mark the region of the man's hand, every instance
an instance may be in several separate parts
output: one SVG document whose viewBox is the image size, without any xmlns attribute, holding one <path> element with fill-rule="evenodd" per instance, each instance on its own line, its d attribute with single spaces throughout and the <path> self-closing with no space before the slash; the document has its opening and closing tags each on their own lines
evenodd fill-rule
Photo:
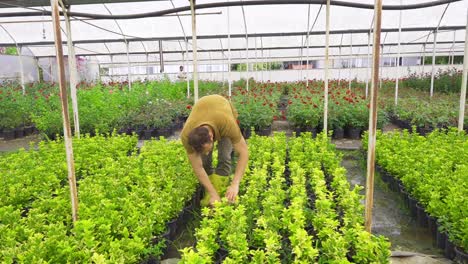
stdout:
<svg viewBox="0 0 468 264">
<path fill-rule="evenodd" d="M 226 192 L 226 198 L 227 198 L 229 202 L 234 203 L 238 194 L 239 189 L 239 185 L 235 183 L 231 183 L 231 184 L 228 188 Z"/>
<path fill-rule="evenodd" d="M 210 195 L 210 202 L 209 200 L 210 205 L 212 205 L 216 202 L 221 202 L 221 199 L 218 193 L 216 192 L 211 194 Z"/>
</svg>

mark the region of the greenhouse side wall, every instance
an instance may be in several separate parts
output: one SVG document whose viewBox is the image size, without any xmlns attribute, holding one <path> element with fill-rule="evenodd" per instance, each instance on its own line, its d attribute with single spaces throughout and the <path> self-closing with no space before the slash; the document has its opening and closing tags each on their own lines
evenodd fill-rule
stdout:
<svg viewBox="0 0 468 264">
<path fill-rule="evenodd" d="M 1 67 L 0 76 L 0 83 L 7 81 L 21 81 L 20 61 L 19 56 L 13 55 L 0 55 L 0 63 Z M 36 61 L 33 57 L 27 56 L 21 56 L 23 66 L 24 78 L 25 83 L 31 82 L 35 82 L 39 81 L 39 74 Z"/>
</svg>

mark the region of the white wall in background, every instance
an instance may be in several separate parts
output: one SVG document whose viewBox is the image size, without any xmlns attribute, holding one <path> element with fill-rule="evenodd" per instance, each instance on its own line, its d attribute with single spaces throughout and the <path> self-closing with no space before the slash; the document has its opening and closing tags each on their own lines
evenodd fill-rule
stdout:
<svg viewBox="0 0 468 264">
<path fill-rule="evenodd" d="M 20 61 L 19 56 L 13 55 L 0 55 L 0 83 L 6 81 L 12 81 L 17 80 L 19 83 L 21 80 L 21 73 Z M 39 81 L 39 75 L 36 61 L 33 57 L 27 56 L 22 56 L 22 62 L 23 66 L 24 78 L 25 83 L 34 82 Z"/>
<path fill-rule="evenodd" d="M 78 82 L 83 81 L 89 82 L 93 82 L 99 79 L 99 65 L 97 61 L 93 61 L 82 57 L 77 58 Z M 55 58 L 39 58 L 39 66 L 42 68 L 43 72 L 44 81 L 49 82 L 58 82 L 57 62 Z M 65 70 L 65 75 L 67 82 L 69 79 L 68 60 L 65 56 L 64 60 Z"/>
</svg>

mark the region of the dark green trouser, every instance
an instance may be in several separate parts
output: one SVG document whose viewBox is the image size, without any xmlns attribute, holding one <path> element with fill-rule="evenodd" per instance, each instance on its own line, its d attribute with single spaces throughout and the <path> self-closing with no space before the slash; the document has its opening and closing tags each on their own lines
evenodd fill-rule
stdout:
<svg viewBox="0 0 468 264">
<path fill-rule="evenodd" d="M 218 151 L 218 162 L 217 166 L 214 171 L 212 165 L 212 151 L 207 155 L 202 154 L 202 158 L 203 166 L 207 174 L 209 175 L 213 174 L 213 171 L 217 174 L 221 176 L 229 176 L 231 172 L 231 154 L 233 147 L 230 139 L 226 137 L 220 139 L 217 145 Z"/>
</svg>

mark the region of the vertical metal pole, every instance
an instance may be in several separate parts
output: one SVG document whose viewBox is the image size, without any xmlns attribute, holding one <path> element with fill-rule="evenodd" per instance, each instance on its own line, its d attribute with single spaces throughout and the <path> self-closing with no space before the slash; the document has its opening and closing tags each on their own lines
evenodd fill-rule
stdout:
<svg viewBox="0 0 468 264">
<path fill-rule="evenodd" d="M 131 90 L 131 70 L 129 54 L 129 42 L 128 42 L 125 40 L 127 56 L 128 75 L 128 80 L 129 90 Z"/>
<path fill-rule="evenodd" d="M 146 81 L 149 82 L 149 54 L 146 54 Z"/>
<path fill-rule="evenodd" d="M 382 66 L 381 64 L 380 69 L 379 84 L 379 88 L 382 89 L 382 84 L 383 70 L 385 62 L 384 61 L 384 46 L 382 43 L 381 54 L 381 62 Z"/>
<path fill-rule="evenodd" d="M 255 71 L 255 78 L 257 82 L 258 80 L 258 62 L 257 45 L 257 37 L 255 37 L 255 47 L 254 45 L 255 53 L 255 62 L 253 66 L 253 71 Z"/>
<path fill-rule="evenodd" d="M 246 34 L 246 90 L 249 91 L 249 45 L 247 31 Z"/>
<path fill-rule="evenodd" d="M 421 75 L 424 74 L 425 62 L 425 56 L 426 48 L 426 44 L 423 44 L 423 48 L 422 61 L 422 66 Z"/>
<path fill-rule="evenodd" d="M 272 68 L 271 54 L 271 50 L 268 50 L 268 54 L 269 60 L 267 63 L 268 69 L 269 69 L 268 73 L 269 77 L 268 79 L 271 80 Z"/>
<path fill-rule="evenodd" d="M 163 48 L 162 42 L 163 41 L 159 40 L 159 47 L 160 63 L 160 73 L 163 73 L 165 71 L 164 66 Z"/>
<path fill-rule="evenodd" d="M 458 126 L 459 132 L 463 130 L 466 99 L 467 80 L 468 66 L 468 9 L 467 11 L 467 23 L 465 31 L 465 41 L 464 56 L 463 71 L 461 87 L 460 103 L 459 116 Z"/>
<path fill-rule="evenodd" d="M 185 70 L 186 74 L 187 88 L 187 98 L 190 98 L 190 79 L 188 73 L 188 66 L 189 68 L 188 59 L 188 41 L 186 38 L 185 43 L 186 47 L 185 60 L 185 64 L 186 68 Z"/>
<path fill-rule="evenodd" d="M 232 94 L 232 84 L 231 65 L 231 57 L 230 38 L 230 7 L 227 7 L 227 17 L 228 35 L 228 95 L 229 99 L 231 98 Z M 229 3 L 229 0 L 228 1 Z"/>
<path fill-rule="evenodd" d="M 453 65 L 454 63 L 454 52 L 455 54 L 454 50 L 456 37 L 456 30 L 454 30 L 453 43 L 452 42 L 451 53 L 451 63 L 449 64 Z"/>
<path fill-rule="evenodd" d="M 22 89 L 23 96 L 24 95 L 26 94 L 25 84 L 24 75 L 24 69 L 22 55 L 22 47 L 18 46 L 17 45 L 18 57 L 19 55 L 20 72 L 20 77 Z"/>
<path fill-rule="evenodd" d="M 430 95 L 431 99 L 433 95 L 434 86 L 435 68 L 435 52 L 436 48 L 437 34 L 437 29 L 434 33 L 434 40 L 432 56 L 432 63 L 431 78 Z"/>
<path fill-rule="evenodd" d="M 192 39 L 193 59 L 193 70 L 194 90 L 194 101 L 197 102 L 198 100 L 198 71 L 197 50 L 197 44 L 196 29 L 196 25 L 195 4 L 195 0 L 190 0 L 191 9 L 192 25 Z"/>
<path fill-rule="evenodd" d="M 210 60 L 210 79 L 213 80 L 214 80 L 213 77 L 213 62 L 211 52 L 208 52 Z"/>
<path fill-rule="evenodd" d="M 366 76 L 366 81 L 365 96 L 367 100 L 368 95 L 369 81 L 370 77 L 369 74 L 369 70 L 371 66 L 370 59 L 370 31 L 368 34 L 368 41 L 367 58 Z"/>
<path fill-rule="evenodd" d="M 74 161 L 72 141 L 71 130 L 68 112 L 68 103 L 65 73 L 65 68 L 63 58 L 62 40 L 61 36 L 60 21 L 58 0 L 51 0 L 52 16 L 54 32 L 56 52 L 58 74 L 62 112 L 64 134 L 64 138 L 66 153 L 68 173 L 68 177 L 70 189 L 72 213 L 72 219 L 75 224 L 78 218 L 78 200 L 76 183 Z"/>
<path fill-rule="evenodd" d="M 325 77 L 324 98 L 324 119 L 323 136 L 327 138 L 328 126 L 328 91 L 329 85 L 328 81 L 329 75 L 329 42 L 330 20 L 330 0 L 327 0 L 326 11 L 326 35 L 325 62 Z"/>
<path fill-rule="evenodd" d="M 307 29 L 306 44 L 307 42 L 306 59 L 306 87 L 308 87 L 309 75 L 309 39 L 310 33 L 309 29 L 310 19 L 310 3 L 308 6 L 308 14 Z"/>
<path fill-rule="evenodd" d="M 350 35 L 350 50 L 349 65 L 349 78 L 348 76 L 349 81 L 348 86 L 348 90 L 351 90 L 352 76 L 353 57 L 352 50 L 352 32 Z"/>
<path fill-rule="evenodd" d="M 113 67 L 114 69 L 113 55 L 110 55 L 111 63 L 112 67 L 109 67 L 109 74 L 112 82 L 114 81 L 114 77 L 113 76 L 114 72 Z M 112 75 L 111 73 L 112 71 Z"/>
<path fill-rule="evenodd" d="M 402 15 L 402 11 L 400 8 L 399 15 L 399 22 L 398 41 L 398 45 L 397 50 L 398 48 L 397 55 L 397 69 L 396 67 L 397 72 L 395 88 L 395 98 L 394 101 L 396 106 L 398 103 L 398 92 L 399 86 L 400 68 L 400 59 L 401 33 Z M 400 0 L 400 7 L 402 4 L 402 0 Z"/>
<path fill-rule="evenodd" d="M 381 24 L 382 4 L 382 0 L 375 0 L 374 10 L 375 14 L 374 29 L 373 56 L 372 83 L 371 90 L 371 95 L 369 121 L 369 131 L 367 163 L 366 197 L 365 218 L 365 225 L 366 231 L 371 232 L 372 220 L 373 196 L 374 187 L 375 153 L 376 134 L 377 114 L 377 104 L 378 92 L 377 88 L 379 77 L 379 62 L 380 46 Z"/>
<path fill-rule="evenodd" d="M 65 18 L 67 35 L 68 55 L 69 74 L 70 86 L 73 114 L 74 122 L 74 126 L 75 136 L 80 137 L 79 113 L 78 108 L 76 87 L 78 82 L 77 79 L 77 69 L 75 53 L 73 44 L 72 39 L 71 25 L 70 20 L 68 14 L 68 9 L 64 14 Z"/>
<path fill-rule="evenodd" d="M 301 39 L 301 46 L 299 52 L 300 52 L 299 57 L 300 55 L 300 62 L 299 60 L 300 66 L 299 77 L 299 81 L 302 82 L 303 80 L 303 67 L 302 63 L 303 55 L 303 44 L 302 46 L 303 42 L 303 36 Z"/>
<path fill-rule="evenodd" d="M 344 34 L 342 34 L 340 42 L 339 53 L 338 62 L 339 60 L 338 71 L 338 86 L 340 86 L 341 80 L 341 73 L 342 63 L 341 59 L 342 51 L 342 42 Z"/>
<path fill-rule="evenodd" d="M 263 39 L 264 38 L 260 37 L 261 47 L 261 58 L 260 60 L 262 61 L 261 72 L 262 70 L 261 75 L 262 82 L 264 82 L 264 69 L 263 69 L 265 62 L 264 56 L 263 43 Z"/>
</svg>

